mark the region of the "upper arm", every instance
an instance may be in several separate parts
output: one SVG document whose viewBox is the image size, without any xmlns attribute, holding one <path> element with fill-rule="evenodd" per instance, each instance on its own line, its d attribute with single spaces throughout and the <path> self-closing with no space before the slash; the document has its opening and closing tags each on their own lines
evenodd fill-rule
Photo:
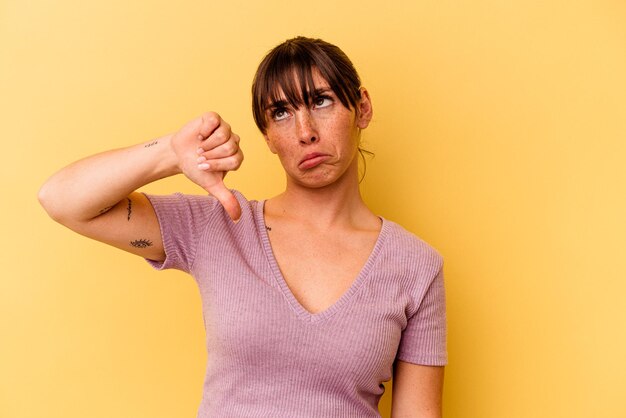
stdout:
<svg viewBox="0 0 626 418">
<path fill-rule="evenodd" d="M 89 220 L 64 223 L 71 229 L 85 236 L 151 260 L 162 261 L 166 258 L 159 224 L 156 214 L 152 205 L 145 195 L 137 192 L 133 192 L 112 207 L 103 209 L 101 214 Z"/>
<path fill-rule="evenodd" d="M 444 366 L 428 366 L 409 363 L 398 360 L 394 366 L 394 371 L 392 387 L 392 418 L 441 418 L 442 414 L 442 397 L 444 373 Z"/>
</svg>

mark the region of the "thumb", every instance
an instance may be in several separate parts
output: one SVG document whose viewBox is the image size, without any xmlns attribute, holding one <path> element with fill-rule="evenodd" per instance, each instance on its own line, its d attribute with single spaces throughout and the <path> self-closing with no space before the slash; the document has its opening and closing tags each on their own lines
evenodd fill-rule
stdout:
<svg viewBox="0 0 626 418">
<path fill-rule="evenodd" d="M 226 187 L 222 181 L 220 181 L 205 189 L 221 203 L 225 210 L 233 221 L 236 222 L 240 219 L 241 215 L 241 209 L 240 205 L 238 201 L 231 191 Z"/>
</svg>

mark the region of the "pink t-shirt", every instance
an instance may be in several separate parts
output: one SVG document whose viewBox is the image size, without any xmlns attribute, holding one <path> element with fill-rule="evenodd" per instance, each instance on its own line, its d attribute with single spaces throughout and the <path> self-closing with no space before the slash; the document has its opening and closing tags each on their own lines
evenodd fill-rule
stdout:
<svg viewBox="0 0 626 418">
<path fill-rule="evenodd" d="M 166 255 L 164 263 L 149 262 L 157 269 L 175 268 L 188 272 L 195 278 L 201 295 L 206 333 L 208 360 L 203 396 L 197 417 L 287 417 L 379 417 L 378 402 L 384 390 L 382 383 L 392 378 L 392 369 L 395 359 L 423 365 L 443 365 L 447 363 L 445 303 L 441 256 L 426 243 L 393 222 L 383 219 L 382 229 L 371 255 L 352 285 L 338 301 L 325 311 L 312 314 L 301 306 L 288 287 L 273 255 L 263 217 L 263 201 L 248 201 L 239 192 L 235 192 L 243 211 L 241 220 L 235 225 L 213 197 L 184 195 L 148 196 L 159 219 Z M 308 248 L 306 254 L 316 255 Z"/>
</svg>

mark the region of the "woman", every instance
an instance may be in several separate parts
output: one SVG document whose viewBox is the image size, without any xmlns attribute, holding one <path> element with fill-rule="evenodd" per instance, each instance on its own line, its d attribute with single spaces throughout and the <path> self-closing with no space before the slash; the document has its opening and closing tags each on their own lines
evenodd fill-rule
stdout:
<svg viewBox="0 0 626 418">
<path fill-rule="evenodd" d="M 360 131 L 368 126 L 372 116 L 372 102 L 350 61 L 339 48 L 321 40 L 298 37 L 281 43 L 266 56 L 257 70 L 253 86 L 253 116 L 271 151 L 278 156 L 286 174 L 286 191 L 265 201 L 249 201 L 238 192 L 230 192 L 221 181 L 225 172 L 237 169 L 243 159 L 238 138 L 218 115 L 211 112 L 189 122 L 178 132 L 150 142 L 89 157 L 68 166 L 50 178 L 40 192 L 40 202 L 54 219 L 82 234 L 146 258 L 156 269 L 177 268 L 193 274 L 201 292 L 207 336 L 208 365 L 199 417 L 375 417 L 384 382 L 394 376 L 392 408 L 393 417 L 440 417 L 443 367 L 446 362 L 444 293 L 441 257 L 431 247 L 396 224 L 373 214 L 359 195 L 358 163 Z M 182 172 L 212 196 L 149 196 L 133 191 L 150 182 Z"/>
</svg>

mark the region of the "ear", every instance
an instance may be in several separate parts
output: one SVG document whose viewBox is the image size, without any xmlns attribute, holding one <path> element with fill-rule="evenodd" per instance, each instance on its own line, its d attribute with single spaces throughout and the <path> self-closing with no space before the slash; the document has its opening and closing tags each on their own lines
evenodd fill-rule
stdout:
<svg viewBox="0 0 626 418">
<path fill-rule="evenodd" d="M 360 89 L 361 94 L 361 98 L 357 104 L 356 115 L 356 123 L 357 127 L 361 129 L 365 129 L 369 124 L 372 118 L 373 113 L 373 109 L 371 99 L 367 90 L 362 86 Z"/>
<path fill-rule="evenodd" d="M 272 142 L 267 135 L 268 134 L 263 134 L 263 136 L 265 140 L 268 147 L 273 154 L 276 154 L 277 152 Z"/>
</svg>

